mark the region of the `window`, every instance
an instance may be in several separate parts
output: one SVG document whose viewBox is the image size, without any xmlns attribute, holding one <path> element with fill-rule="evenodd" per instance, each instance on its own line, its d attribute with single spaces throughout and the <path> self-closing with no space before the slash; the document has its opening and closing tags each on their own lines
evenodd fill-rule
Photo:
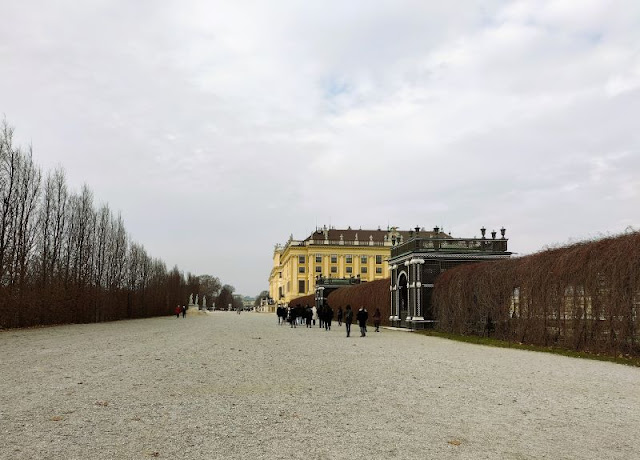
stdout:
<svg viewBox="0 0 640 460">
<path fill-rule="evenodd" d="M 299 284 L 298 289 L 298 293 L 305 293 L 305 280 L 299 280 L 298 282 Z"/>
<path fill-rule="evenodd" d="M 382 267 L 376 267 L 376 274 L 382 274 Z"/>
<path fill-rule="evenodd" d="M 315 262 L 317 263 L 321 263 L 322 261 L 322 255 L 318 255 L 318 253 L 315 257 Z"/>
<path fill-rule="evenodd" d="M 305 266 L 299 266 L 298 271 L 299 269 L 299 273 L 305 273 Z"/>
<path fill-rule="evenodd" d="M 279 278 L 282 278 L 282 272 L 279 272 Z"/>
<path fill-rule="evenodd" d="M 361 268 L 361 273 L 366 274 L 367 272 L 367 268 L 368 267 L 364 266 L 362 267 Z"/>
<path fill-rule="evenodd" d="M 375 258 L 376 256 L 375 263 L 378 264 L 382 264 L 382 255 L 376 255 Z"/>
<path fill-rule="evenodd" d="M 353 267 L 346 267 L 346 273 L 348 274 L 352 274 L 353 270 Z"/>
<path fill-rule="evenodd" d="M 352 255 L 347 255 L 345 256 L 346 262 L 347 264 L 351 264 L 352 262 Z"/>
<path fill-rule="evenodd" d="M 320 266 L 316 266 L 315 268 L 315 272 L 317 273 L 321 273 L 322 271 L 322 267 Z"/>
<path fill-rule="evenodd" d="M 333 274 L 337 273 L 337 266 L 331 266 L 331 273 Z"/>
<path fill-rule="evenodd" d="M 299 264 L 305 264 L 305 256 L 301 255 L 302 256 L 298 256 L 299 262 Z"/>
<path fill-rule="evenodd" d="M 366 255 L 362 255 L 361 258 L 361 264 L 366 264 L 367 262 L 367 257 Z"/>
<path fill-rule="evenodd" d="M 331 263 L 337 263 L 337 256 L 336 254 L 332 254 L 331 257 Z"/>
</svg>

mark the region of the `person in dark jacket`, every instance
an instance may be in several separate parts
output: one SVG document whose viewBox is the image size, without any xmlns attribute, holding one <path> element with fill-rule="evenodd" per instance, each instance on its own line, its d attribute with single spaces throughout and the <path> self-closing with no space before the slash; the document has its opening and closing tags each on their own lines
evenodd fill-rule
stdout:
<svg viewBox="0 0 640 460">
<path fill-rule="evenodd" d="M 306 326 L 307 328 L 311 328 L 312 317 L 313 315 L 311 307 L 307 304 L 305 308 L 305 318 Z"/>
<path fill-rule="evenodd" d="M 302 326 L 305 315 L 305 310 L 303 306 L 299 304 L 297 304 L 295 310 L 295 317 L 296 321 L 300 326 L 301 324 Z"/>
<path fill-rule="evenodd" d="M 368 317 L 368 313 L 364 306 L 361 306 L 356 316 L 357 321 L 358 321 L 361 333 L 361 337 L 365 337 L 366 335 L 366 324 Z"/>
<path fill-rule="evenodd" d="M 287 320 L 289 321 L 291 329 L 296 327 L 295 322 L 295 307 L 288 306 L 288 316 Z"/>
<path fill-rule="evenodd" d="M 345 316 L 344 320 L 345 318 L 346 333 L 347 333 L 346 337 L 350 337 L 350 334 L 351 324 L 353 320 L 353 312 L 349 303 L 346 307 Z"/>
<path fill-rule="evenodd" d="M 325 308 L 325 330 L 331 330 L 331 324 L 334 314 L 333 310 L 328 303 Z"/>
<path fill-rule="evenodd" d="M 343 315 L 343 311 L 341 307 L 339 307 L 337 313 L 337 318 L 339 326 L 343 325 L 342 324 Z"/>
<path fill-rule="evenodd" d="M 183 305 L 182 308 L 182 317 L 185 318 L 186 316 L 187 307 Z"/>
<path fill-rule="evenodd" d="M 373 318 L 375 328 L 375 332 L 379 332 L 379 328 L 381 323 L 381 313 L 379 309 L 380 308 L 376 308 L 372 318 Z"/>
</svg>

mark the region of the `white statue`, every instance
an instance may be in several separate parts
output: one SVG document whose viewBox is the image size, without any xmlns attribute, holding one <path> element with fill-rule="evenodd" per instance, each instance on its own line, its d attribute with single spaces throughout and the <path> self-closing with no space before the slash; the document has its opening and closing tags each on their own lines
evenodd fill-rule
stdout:
<svg viewBox="0 0 640 460">
<path fill-rule="evenodd" d="M 189 299 L 189 305 L 193 305 L 193 294 L 190 294 Z"/>
<path fill-rule="evenodd" d="M 195 299 L 195 305 L 198 305 L 198 296 L 199 298 L 198 294 L 196 294 Z"/>
<path fill-rule="evenodd" d="M 204 309 L 205 307 L 206 309 L 206 295 L 203 295 L 202 305 Z"/>
</svg>

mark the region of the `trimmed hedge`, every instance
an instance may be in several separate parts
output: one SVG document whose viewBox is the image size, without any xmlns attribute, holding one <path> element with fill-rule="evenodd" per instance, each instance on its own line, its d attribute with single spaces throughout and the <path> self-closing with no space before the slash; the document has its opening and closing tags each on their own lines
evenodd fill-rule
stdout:
<svg viewBox="0 0 640 460">
<path fill-rule="evenodd" d="M 461 266 L 447 271 L 436 280 L 432 299 L 439 330 L 459 334 L 490 335 L 498 339 L 543 346 L 551 346 L 616 356 L 623 355 L 640 356 L 640 233 L 633 232 L 624 235 L 547 250 L 521 258 Z"/>
<path fill-rule="evenodd" d="M 369 323 L 373 323 L 372 315 L 378 307 L 381 313 L 381 324 L 385 325 L 389 325 L 390 308 L 390 278 L 383 279 L 352 286 L 340 288 L 328 295 L 328 302 L 335 312 L 339 308 L 346 309 L 347 304 L 351 305 L 355 319 L 355 315 L 361 306 L 365 307 L 369 314 Z"/>
</svg>

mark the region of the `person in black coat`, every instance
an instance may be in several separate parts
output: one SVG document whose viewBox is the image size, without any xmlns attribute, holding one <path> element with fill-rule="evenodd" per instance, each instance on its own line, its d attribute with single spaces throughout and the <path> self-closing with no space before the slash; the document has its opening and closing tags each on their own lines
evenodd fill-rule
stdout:
<svg viewBox="0 0 640 460">
<path fill-rule="evenodd" d="M 368 313 L 366 309 L 365 309 L 363 305 L 358 312 L 356 316 L 356 318 L 359 324 L 361 333 L 361 337 L 365 337 L 366 335 L 366 324 L 368 317 Z"/>
<path fill-rule="evenodd" d="M 341 307 L 339 307 L 337 313 L 337 318 L 339 326 L 341 326 L 343 317 L 343 311 Z"/>
<path fill-rule="evenodd" d="M 347 333 L 346 337 L 350 337 L 350 332 L 351 326 L 353 319 L 353 312 L 349 303 L 346 307 L 345 316 L 346 333 Z"/>
<path fill-rule="evenodd" d="M 325 330 L 331 330 L 331 324 L 334 314 L 333 310 L 328 303 L 325 308 Z"/>
<path fill-rule="evenodd" d="M 381 323 L 381 313 L 379 308 L 376 308 L 376 309 L 373 315 L 373 319 L 375 328 L 375 332 L 379 332 L 379 330 Z"/>
<path fill-rule="evenodd" d="M 311 307 L 307 304 L 305 310 L 304 315 L 305 313 L 306 326 L 307 328 L 311 328 L 312 317 L 313 315 Z"/>
<path fill-rule="evenodd" d="M 288 316 L 287 320 L 290 322 L 290 326 L 291 328 L 295 328 L 296 327 L 295 320 L 296 322 L 295 313 L 295 307 L 288 306 Z"/>
</svg>

